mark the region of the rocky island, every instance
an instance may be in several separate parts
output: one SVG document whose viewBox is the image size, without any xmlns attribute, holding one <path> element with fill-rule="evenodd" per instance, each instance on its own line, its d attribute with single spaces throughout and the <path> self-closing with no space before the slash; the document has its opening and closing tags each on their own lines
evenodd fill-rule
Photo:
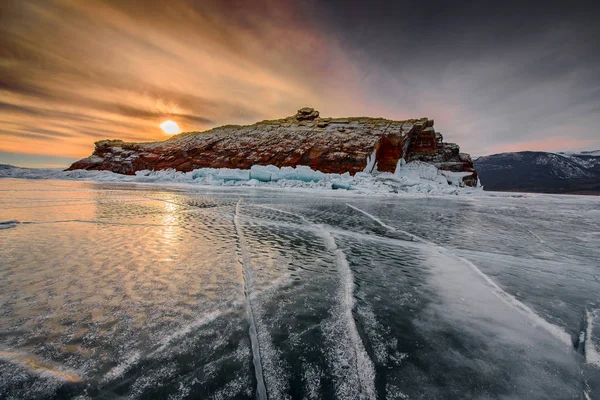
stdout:
<svg viewBox="0 0 600 400">
<path fill-rule="evenodd" d="M 424 118 L 397 121 L 380 118 L 359 117 L 343 118 L 322 118 L 314 108 L 301 108 L 294 116 L 276 120 L 268 120 L 245 126 L 229 125 L 219 127 L 203 132 L 190 132 L 178 134 L 162 142 L 142 143 L 132 143 L 119 140 L 103 140 L 96 142 L 93 154 L 72 164 L 68 170 L 104 170 L 131 175 L 137 171 L 174 169 L 178 171 L 186 172 L 201 168 L 226 168 L 249 169 L 254 165 L 273 165 L 279 167 L 307 166 L 314 170 L 326 173 L 394 172 L 399 164 L 414 161 L 427 162 L 442 171 L 461 172 L 462 186 L 476 186 L 478 179 L 471 158 L 468 154 L 461 153 L 458 144 L 444 142 L 441 134 L 435 131 L 433 119 Z"/>
</svg>

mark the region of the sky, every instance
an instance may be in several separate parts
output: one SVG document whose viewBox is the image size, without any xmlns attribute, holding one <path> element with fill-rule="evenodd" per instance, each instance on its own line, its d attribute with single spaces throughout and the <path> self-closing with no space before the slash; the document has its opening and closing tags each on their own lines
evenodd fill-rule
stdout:
<svg viewBox="0 0 600 400">
<path fill-rule="evenodd" d="M 463 151 L 476 155 L 525 150 L 558 151 L 600 149 L 600 7 L 589 1 L 410 1 L 302 0 L 1 0 L 0 5 L 0 162 L 19 166 L 62 167 L 91 154 L 94 141 L 107 138 L 131 141 L 154 141 L 168 138 L 159 125 L 166 120 L 174 120 L 183 131 L 200 131 L 226 124 L 246 124 L 293 115 L 299 107 L 310 106 L 320 111 L 322 116 L 369 116 L 396 119 L 431 117 L 446 141 L 457 142 Z"/>
</svg>

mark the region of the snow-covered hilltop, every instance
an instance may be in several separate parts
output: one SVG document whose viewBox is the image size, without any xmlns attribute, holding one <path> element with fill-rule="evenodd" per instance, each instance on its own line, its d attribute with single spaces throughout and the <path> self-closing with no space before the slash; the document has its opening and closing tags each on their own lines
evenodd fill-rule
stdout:
<svg viewBox="0 0 600 400">
<path fill-rule="evenodd" d="M 400 169 L 405 163 L 422 162 L 430 164 L 442 172 L 438 174 L 448 182 L 460 186 L 476 186 L 477 175 L 469 154 L 459 153 L 459 146 L 452 143 L 443 143 L 442 135 L 433 128 L 434 121 L 426 118 L 401 121 L 363 117 L 341 118 L 321 118 L 318 111 L 311 108 L 302 108 L 293 116 L 277 120 L 264 121 L 246 126 L 223 126 L 204 132 L 182 133 L 162 142 L 148 143 L 129 143 L 118 140 L 102 140 L 95 143 L 95 150 L 91 156 L 74 163 L 68 170 L 110 171 L 121 174 L 132 175 L 142 171 L 158 171 L 171 169 L 183 173 L 208 169 L 248 170 L 249 180 L 252 168 L 258 166 L 270 166 L 275 177 L 289 173 L 283 168 L 294 168 L 296 175 L 305 173 L 301 166 L 326 174 L 348 174 L 386 172 L 391 174 Z M 407 176 L 416 174 L 412 170 L 424 171 L 424 167 L 412 165 L 403 173 Z M 273 180 L 272 174 L 263 168 L 264 175 L 269 174 L 268 181 Z M 219 176 L 218 172 L 205 172 L 200 173 Z"/>
<path fill-rule="evenodd" d="M 600 175 L 600 150 L 592 150 L 594 151 L 571 152 L 562 152 L 556 153 L 580 165 L 587 172 L 593 175 Z"/>
<path fill-rule="evenodd" d="M 535 192 L 595 194 L 600 193 L 600 151 L 587 151 L 576 153 L 556 153 L 526 151 L 522 152 L 496 154 L 477 158 L 474 163 L 480 175 L 481 181 L 485 189 L 490 190 L 523 191 Z"/>
</svg>

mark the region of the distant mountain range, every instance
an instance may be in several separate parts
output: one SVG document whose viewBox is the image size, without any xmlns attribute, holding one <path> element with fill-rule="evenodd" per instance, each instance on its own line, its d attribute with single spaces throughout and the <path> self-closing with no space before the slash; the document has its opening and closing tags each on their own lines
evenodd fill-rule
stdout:
<svg viewBox="0 0 600 400">
<path fill-rule="evenodd" d="M 475 158 L 474 163 L 484 190 L 495 191 L 509 191 L 574 194 L 600 194 L 600 150 L 575 153 L 555 153 L 528 151 L 497 154 Z"/>
</svg>

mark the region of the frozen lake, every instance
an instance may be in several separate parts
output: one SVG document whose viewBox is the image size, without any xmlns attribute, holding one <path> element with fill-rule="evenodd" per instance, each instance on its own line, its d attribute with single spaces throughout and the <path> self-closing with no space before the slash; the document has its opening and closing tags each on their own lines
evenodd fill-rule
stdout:
<svg viewBox="0 0 600 400">
<path fill-rule="evenodd" d="M 42 180 L 0 179 L 0 398 L 28 399 L 60 398 L 369 399 L 600 399 L 600 197 L 479 195 L 459 197 L 393 196 L 384 197 L 243 188 L 167 188 L 158 186 Z"/>
</svg>

